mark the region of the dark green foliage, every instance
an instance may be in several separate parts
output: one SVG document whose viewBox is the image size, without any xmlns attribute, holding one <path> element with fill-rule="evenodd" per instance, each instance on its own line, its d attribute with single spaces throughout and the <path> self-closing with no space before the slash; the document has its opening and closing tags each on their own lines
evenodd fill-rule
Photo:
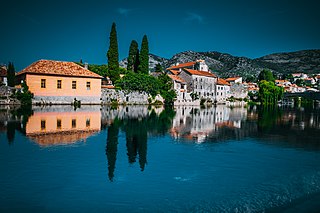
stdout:
<svg viewBox="0 0 320 213">
<path fill-rule="evenodd" d="M 140 63 L 138 67 L 138 72 L 141 73 L 148 74 L 149 72 L 149 53 L 148 40 L 146 35 L 144 35 L 142 40 L 140 53 L 139 60 Z"/>
<path fill-rule="evenodd" d="M 108 129 L 107 143 L 106 148 L 106 152 L 108 163 L 108 176 L 110 181 L 113 181 L 114 175 L 115 166 L 116 164 L 118 140 L 119 129 L 119 125 L 117 120 L 115 120 L 113 124 L 112 123 Z"/>
<path fill-rule="evenodd" d="M 304 79 L 297 79 L 295 82 L 296 85 L 302 87 L 300 86 L 305 86 L 306 84 Z"/>
<path fill-rule="evenodd" d="M 105 77 L 110 75 L 108 67 L 108 65 L 101 65 L 89 64 L 88 67 L 89 70 L 96 73 L 101 76 Z"/>
<path fill-rule="evenodd" d="M 139 58 L 139 52 L 138 45 L 137 41 L 133 40 L 132 41 L 130 45 L 129 52 L 129 53 L 127 61 L 128 61 L 127 66 L 127 70 L 130 71 L 134 71 L 134 67 L 138 65 L 136 65 L 138 61 L 137 55 Z"/>
<path fill-rule="evenodd" d="M 161 64 L 158 63 L 157 65 L 156 63 L 155 72 L 159 72 L 162 73 L 163 71 L 163 66 L 162 68 Z"/>
<path fill-rule="evenodd" d="M 139 50 L 137 50 L 135 60 L 136 60 L 134 64 L 134 72 L 137 73 L 138 73 L 138 68 L 140 64 L 140 55 Z"/>
<path fill-rule="evenodd" d="M 273 82 L 265 81 L 267 80 L 263 80 L 259 82 L 259 90 L 258 97 L 262 105 L 276 105 L 283 95 L 284 89 L 281 87 L 276 86 Z"/>
<path fill-rule="evenodd" d="M 118 45 L 116 28 L 116 24 L 114 23 L 113 22 L 112 26 L 109 39 L 110 39 L 110 44 L 109 49 L 107 53 L 108 63 L 109 72 L 109 76 L 112 82 L 114 82 L 120 78 L 119 73 L 119 64 Z"/>
<path fill-rule="evenodd" d="M 14 64 L 11 62 L 9 62 L 7 72 L 7 76 L 8 86 L 13 87 L 15 86 L 15 71 Z"/>
<path fill-rule="evenodd" d="M 266 69 L 265 69 L 261 71 L 258 78 L 259 80 L 260 81 L 265 80 L 270 82 L 274 82 L 275 80 L 275 79 L 271 71 Z"/>
<path fill-rule="evenodd" d="M 251 75 L 249 76 L 247 76 L 245 81 L 248 82 L 257 82 L 257 78 L 255 76 Z"/>
<path fill-rule="evenodd" d="M 19 91 L 16 93 L 16 97 L 21 103 L 21 105 L 30 105 L 32 104 L 33 92 L 32 94 L 29 90 L 29 88 L 25 82 L 25 80 L 22 84 L 22 91 L 23 92 Z"/>
<path fill-rule="evenodd" d="M 176 93 L 175 92 L 172 88 L 173 87 L 173 83 L 169 76 L 167 74 L 163 73 L 158 76 L 158 80 L 159 84 L 160 94 L 165 100 L 165 104 L 168 105 L 172 105 L 176 97 Z"/>
<path fill-rule="evenodd" d="M 145 92 L 153 96 L 156 96 L 159 92 L 159 85 L 157 80 L 155 77 L 140 73 L 134 73 L 130 72 L 127 74 L 122 78 L 118 81 L 116 83 L 116 87 L 117 87 L 123 90 L 130 91 L 134 91 Z"/>
</svg>

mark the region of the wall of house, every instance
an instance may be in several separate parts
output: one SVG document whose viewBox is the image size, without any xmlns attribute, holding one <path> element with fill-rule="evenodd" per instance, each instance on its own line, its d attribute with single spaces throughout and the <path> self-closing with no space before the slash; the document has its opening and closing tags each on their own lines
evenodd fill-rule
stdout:
<svg viewBox="0 0 320 213">
<path fill-rule="evenodd" d="M 193 88 L 193 92 L 198 94 L 198 96 L 201 100 L 202 98 L 206 99 L 210 99 L 213 101 L 215 100 L 215 96 L 216 96 L 215 92 L 216 82 L 216 78 L 203 76 L 193 75 L 192 78 Z"/>
<path fill-rule="evenodd" d="M 27 74 L 25 78 L 26 82 L 29 87 L 29 89 L 34 95 L 33 103 L 41 103 L 64 104 L 69 104 L 74 101 L 74 99 L 80 100 L 82 104 L 100 104 L 101 90 L 101 79 L 92 78 L 70 77 L 57 76 L 35 75 Z M 41 88 L 41 79 L 46 79 L 46 88 Z M 61 88 L 57 88 L 57 80 L 61 80 Z M 76 89 L 72 89 L 72 81 L 76 81 Z M 90 82 L 90 89 L 87 89 L 87 82 Z"/>
<path fill-rule="evenodd" d="M 216 88 L 216 99 L 218 103 L 225 103 L 226 101 L 230 96 L 230 86 L 224 85 L 217 85 Z"/>
</svg>

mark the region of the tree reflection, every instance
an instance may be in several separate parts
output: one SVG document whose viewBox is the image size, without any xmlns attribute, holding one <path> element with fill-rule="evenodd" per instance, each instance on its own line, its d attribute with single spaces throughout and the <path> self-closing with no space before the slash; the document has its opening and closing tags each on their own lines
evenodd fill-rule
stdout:
<svg viewBox="0 0 320 213">
<path fill-rule="evenodd" d="M 113 182 L 115 168 L 118 139 L 119 127 L 126 135 L 126 141 L 127 155 L 129 164 L 132 164 L 136 162 L 138 157 L 139 164 L 141 171 L 144 171 L 145 167 L 147 163 L 147 147 L 148 135 L 162 135 L 167 133 L 172 124 L 172 120 L 175 115 L 173 109 L 167 109 L 158 114 L 151 110 L 147 111 L 147 112 L 144 116 L 140 115 L 138 116 L 134 115 L 130 116 L 120 119 L 115 119 L 115 120 L 108 129 L 107 144 L 106 152 L 108 161 L 108 172 L 109 180 Z"/>
<path fill-rule="evenodd" d="M 119 132 L 119 128 L 118 121 L 116 121 L 110 125 L 108 129 L 107 143 L 106 148 L 106 152 L 108 163 L 108 176 L 110 181 L 113 181 L 115 168 L 117 155 L 118 137 Z"/>
</svg>

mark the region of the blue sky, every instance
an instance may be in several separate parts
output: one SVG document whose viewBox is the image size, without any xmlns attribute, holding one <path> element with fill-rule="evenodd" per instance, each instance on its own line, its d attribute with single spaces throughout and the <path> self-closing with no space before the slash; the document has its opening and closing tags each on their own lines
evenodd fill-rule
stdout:
<svg viewBox="0 0 320 213">
<path fill-rule="evenodd" d="M 39 59 L 48 59 L 68 61 L 77 61 L 81 59 L 89 63 L 102 64 L 107 63 L 106 55 L 109 45 L 109 35 L 112 23 L 116 21 L 119 47 L 119 59 L 126 57 L 131 40 L 136 39 L 140 45 L 144 33 L 148 36 L 150 52 L 163 57 L 170 58 L 176 53 L 188 50 L 201 51 L 216 51 L 254 58 L 277 52 L 284 52 L 308 49 L 320 49 L 320 30 L 319 26 L 320 14 L 320 4 L 313 0 L 285 1 L 277 0 L 262 1 L 242 0 L 206 1 L 202 0 L 190 1 L 175 0 L 149 1 L 116 0 L 94 1 L 71 1 L 51 0 L 47 1 L 33 0 L 21 2 L 14 0 L 0 2 L 1 11 L 0 16 L 1 35 L 0 44 L 0 63 L 14 62 L 17 72 Z"/>
</svg>

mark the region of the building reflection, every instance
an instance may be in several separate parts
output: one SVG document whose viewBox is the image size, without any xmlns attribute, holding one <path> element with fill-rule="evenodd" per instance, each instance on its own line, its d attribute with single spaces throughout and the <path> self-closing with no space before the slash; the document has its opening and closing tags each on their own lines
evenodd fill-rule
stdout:
<svg viewBox="0 0 320 213">
<path fill-rule="evenodd" d="M 41 146 L 47 146 L 69 144 L 75 143 L 81 140 L 85 142 L 87 138 L 100 131 L 101 127 L 101 115 L 99 107 L 83 107 L 75 111 L 68 107 L 50 107 L 46 108 L 35 108 L 33 114 L 29 118 L 26 124 L 25 131 L 26 136 L 34 141 Z"/>
<path fill-rule="evenodd" d="M 247 114 L 247 110 L 244 108 L 236 108 L 232 109 L 223 105 L 217 105 L 219 106 L 204 108 L 187 106 L 179 107 L 175 107 L 176 115 L 173 120 L 173 124 L 170 130 L 171 135 L 176 139 L 185 139 L 185 141 L 194 141 L 198 143 L 205 142 L 208 138 L 212 138 L 212 136 L 218 134 L 224 128 L 235 128 L 240 129 L 242 121 L 246 119 Z"/>
</svg>

